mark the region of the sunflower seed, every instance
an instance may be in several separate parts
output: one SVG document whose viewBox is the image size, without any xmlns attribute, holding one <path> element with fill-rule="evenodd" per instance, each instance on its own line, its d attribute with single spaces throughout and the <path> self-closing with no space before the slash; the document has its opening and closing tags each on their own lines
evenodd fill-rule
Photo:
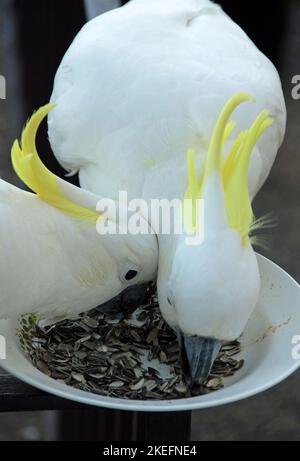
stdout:
<svg viewBox="0 0 300 461">
<path fill-rule="evenodd" d="M 72 377 L 75 381 L 85 384 L 86 382 L 85 378 L 82 374 L 72 373 Z"/>
<path fill-rule="evenodd" d="M 143 388 L 145 383 L 145 379 L 143 377 L 141 380 L 134 384 L 132 384 L 128 387 L 133 391 L 137 391 Z"/>
<path fill-rule="evenodd" d="M 209 389 L 213 389 L 216 390 L 221 388 L 222 386 L 223 388 L 223 382 L 221 378 L 216 378 L 212 379 L 207 382 L 207 386 Z"/>
<path fill-rule="evenodd" d="M 92 329 L 96 329 L 98 326 L 98 321 L 96 319 L 88 317 L 86 317 L 83 319 L 83 323 L 88 327 Z"/>
<path fill-rule="evenodd" d="M 175 389 L 178 393 L 182 394 L 186 394 L 187 390 L 187 386 L 182 382 L 179 383 L 175 385 Z"/>
<path fill-rule="evenodd" d="M 235 358 L 241 351 L 240 343 L 236 341 L 224 345 L 215 363 L 206 385 L 190 389 L 185 382 L 180 363 L 180 352 L 177 338 L 161 317 L 156 296 L 153 291 L 149 291 L 149 301 L 134 312 L 125 306 L 122 313 L 105 313 L 94 310 L 73 320 L 64 320 L 53 325 L 39 322 L 35 315 L 23 316 L 20 321 L 20 327 L 17 332 L 24 353 L 40 371 L 64 384 L 95 394 L 119 398 L 140 400 L 151 399 L 174 399 L 202 395 L 221 389 L 224 384 L 224 378 L 231 376 L 242 368 L 245 361 Z M 168 372 L 164 377 L 157 367 L 159 361 Z M 143 360 L 148 359 L 147 366 Z"/>
<path fill-rule="evenodd" d="M 120 381 L 115 381 L 109 384 L 110 389 L 111 388 L 116 389 L 120 388 L 124 386 L 124 382 Z"/>
<path fill-rule="evenodd" d="M 51 376 L 51 372 L 48 367 L 43 361 L 39 360 L 38 360 L 36 364 L 37 367 L 40 371 L 48 376 Z"/>
</svg>

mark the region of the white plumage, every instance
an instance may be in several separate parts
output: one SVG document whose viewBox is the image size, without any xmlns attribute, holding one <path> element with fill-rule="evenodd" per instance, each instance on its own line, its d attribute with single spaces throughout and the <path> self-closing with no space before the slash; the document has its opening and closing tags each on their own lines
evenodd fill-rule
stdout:
<svg viewBox="0 0 300 461">
<path fill-rule="evenodd" d="M 205 203 L 204 242 L 196 247 L 188 246 L 183 235 L 158 235 L 159 250 L 157 279 L 160 308 L 165 319 L 184 341 L 193 381 L 201 382 L 206 379 L 223 340 L 235 340 L 242 333 L 259 297 L 260 277 L 256 256 L 248 238 L 251 215 L 251 201 L 266 179 L 285 135 L 286 111 L 279 77 L 272 63 L 261 54 L 241 29 L 216 5 L 207 0 L 133 0 L 124 7 L 105 14 L 88 23 L 79 34 L 63 59 L 56 76 L 52 99 L 57 105 L 49 117 L 49 136 L 56 157 L 67 170 L 79 173 L 81 186 L 97 195 L 117 200 L 121 191 L 127 191 L 130 198 L 144 198 L 149 202 L 153 198 L 183 199 L 187 185 L 187 151 L 194 147 L 197 161 L 194 174 L 192 153 L 189 158 L 190 193 L 196 197 L 198 184 Z M 47 280 L 57 280 L 57 297 L 53 285 L 44 287 L 40 277 L 50 269 L 43 259 L 41 274 L 34 272 L 32 278 L 46 295 L 40 299 L 44 306 L 60 301 L 66 312 L 72 313 L 108 299 L 122 289 L 116 274 L 120 255 L 130 251 L 129 239 L 141 259 L 148 267 L 146 280 L 156 277 L 157 256 L 153 247 L 154 238 L 140 246 L 141 236 L 119 238 L 108 236 L 96 246 L 96 241 L 83 239 L 79 230 L 68 232 L 70 223 L 52 211 L 51 226 L 44 214 L 33 234 L 43 237 L 39 240 L 44 259 L 49 250 L 58 273 L 47 274 Z M 255 95 L 257 103 L 240 105 L 233 115 L 238 125 L 230 135 L 223 150 L 224 158 L 229 153 L 240 131 L 247 130 L 262 109 L 269 109 L 274 124 L 264 111 L 247 135 L 236 157 L 229 155 L 231 176 L 222 172 L 222 141 L 229 116 L 240 103 L 252 99 L 245 92 Z M 80 267 L 90 267 L 91 263 L 97 274 L 103 273 L 106 283 L 103 288 L 88 282 L 84 289 L 75 284 L 72 274 L 78 279 Z M 61 252 L 51 249 L 51 232 L 57 232 Z M 252 152 L 249 173 L 250 198 L 247 188 L 248 163 L 243 159 Z M 219 113 L 228 99 L 228 104 L 213 132 Z M 115 254 L 106 256 L 102 257 L 108 246 Z M 89 251 L 93 251 L 93 261 L 87 261 Z M 67 272 L 67 291 L 62 279 Z M 82 280 L 90 280 L 89 269 Z M 33 211 L 37 205 L 31 199 Z M 48 225 L 52 231 L 46 236 Z M 66 235 L 60 235 L 65 227 Z M 37 248 L 30 249 L 36 255 Z"/>
<path fill-rule="evenodd" d="M 250 172 L 250 189 L 252 197 L 256 194 L 268 176 L 285 132 L 286 112 L 279 77 L 273 65 L 254 45 L 240 28 L 216 5 L 207 0 L 133 0 L 124 7 L 107 13 L 91 21 L 83 28 L 66 54 L 57 73 L 52 99 L 59 106 L 49 117 L 49 136 L 55 155 L 66 170 L 79 170 L 81 186 L 92 191 L 117 199 L 119 190 L 129 190 L 130 196 L 150 198 L 168 195 L 182 197 L 186 183 L 186 152 L 192 145 L 197 148 L 201 165 L 206 153 L 214 123 L 225 102 L 238 91 L 248 91 L 257 98 L 257 105 L 239 108 L 235 117 L 240 129 L 248 128 L 254 117 L 264 108 L 268 108 L 275 122 L 259 143 L 253 154 Z"/>
<path fill-rule="evenodd" d="M 1 296 L 0 319 L 18 317 L 22 314 L 35 313 L 41 318 L 71 317 L 104 303 L 117 295 L 133 283 L 125 279 L 126 273 L 133 268 L 138 268 L 138 275 L 135 279 L 135 284 L 153 280 L 157 270 L 157 246 L 156 237 L 151 235 L 134 237 L 130 235 L 98 235 L 95 226 L 72 218 L 46 203 L 35 195 L 21 190 L 5 182 L 0 180 L 0 214 L 1 218 L 0 233 L 0 290 Z M 98 198 L 87 192 L 76 188 L 60 180 L 60 184 L 65 194 L 76 203 L 84 204 L 95 210 Z"/>
</svg>

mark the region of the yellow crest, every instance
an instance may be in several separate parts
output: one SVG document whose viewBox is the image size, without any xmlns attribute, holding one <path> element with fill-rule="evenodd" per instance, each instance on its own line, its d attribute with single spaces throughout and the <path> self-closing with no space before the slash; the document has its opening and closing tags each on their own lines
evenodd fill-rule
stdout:
<svg viewBox="0 0 300 461">
<path fill-rule="evenodd" d="M 269 111 L 263 111 L 256 119 L 249 131 L 241 132 L 236 140 L 230 153 L 225 161 L 222 160 L 223 147 L 235 127 L 235 123 L 229 120 L 233 112 L 242 102 L 251 101 L 255 102 L 255 98 L 246 93 L 239 93 L 231 98 L 225 106 L 220 116 L 214 129 L 207 155 L 205 169 L 203 178 L 200 182 L 197 177 L 195 157 L 195 152 L 192 148 L 188 153 L 188 187 L 185 196 L 186 199 L 194 200 L 194 216 L 197 216 L 196 207 L 197 201 L 202 198 L 203 190 L 208 178 L 213 171 L 218 171 L 223 179 L 226 207 L 229 226 L 240 234 L 245 245 L 249 243 L 249 235 L 254 218 L 251 201 L 249 194 L 248 179 L 249 166 L 252 152 L 258 140 L 268 127 L 272 125 L 273 121 L 269 116 Z"/>
<path fill-rule="evenodd" d="M 95 211 L 91 209 L 83 207 L 67 199 L 62 193 L 58 178 L 50 171 L 46 167 L 39 158 L 36 147 L 36 135 L 39 127 L 43 120 L 55 106 L 55 104 L 48 104 L 37 111 L 28 122 L 23 132 L 22 136 L 21 147 L 17 139 L 14 143 L 12 150 L 12 161 L 15 172 L 19 177 L 31 190 L 37 194 L 40 199 L 59 210 L 65 214 L 77 219 L 95 223 L 99 218 L 99 214 Z"/>
</svg>

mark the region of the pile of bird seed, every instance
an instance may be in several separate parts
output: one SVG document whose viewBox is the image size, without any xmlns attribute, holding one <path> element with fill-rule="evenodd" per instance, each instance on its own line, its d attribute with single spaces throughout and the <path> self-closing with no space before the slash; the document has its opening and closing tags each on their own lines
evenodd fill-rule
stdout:
<svg viewBox="0 0 300 461">
<path fill-rule="evenodd" d="M 161 317 L 156 296 L 151 295 L 149 302 L 133 312 L 113 313 L 107 314 L 94 310 L 81 315 L 75 320 L 65 320 L 47 327 L 33 315 L 24 316 L 20 321 L 19 338 L 24 353 L 39 370 L 55 380 L 78 389 L 100 395 L 125 399 L 146 400 L 154 400 L 177 399 L 206 394 L 223 388 L 223 379 L 233 375 L 242 368 L 244 362 L 234 358 L 240 351 L 240 342 L 225 344 L 215 363 L 210 376 L 205 385 L 191 389 L 186 384 L 180 361 L 179 345 L 176 336 Z"/>
</svg>

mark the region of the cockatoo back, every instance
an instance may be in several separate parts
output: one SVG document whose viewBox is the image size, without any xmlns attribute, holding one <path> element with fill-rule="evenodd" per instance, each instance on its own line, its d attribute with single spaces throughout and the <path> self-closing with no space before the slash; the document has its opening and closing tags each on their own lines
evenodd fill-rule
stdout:
<svg viewBox="0 0 300 461">
<path fill-rule="evenodd" d="M 274 67 L 239 27 L 215 4 L 207 0 L 133 0 L 123 7 L 100 16 L 85 25 L 64 57 L 56 76 L 52 99 L 58 106 L 49 116 L 49 136 L 56 157 L 68 171 L 79 171 L 81 186 L 101 195 L 117 199 L 120 190 L 127 190 L 131 198 L 182 198 L 186 184 L 186 152 L 192 147 L 196 148 L 197 170 L 201 173 L 214 124 L 221 109 L 231 96 L 240 91 L 251 92 L 257 99 L 256 106 L 238 109 L 235 116 L 240 130 L 246 129 L 261 110 L 268 108 L 274 121 L 273 127 L 261 138 L 252 155 L 249 180 L 251 196 L 256 194 L 268 175 L 284 136 L 286 117 L 285 106 L 279 77 Z M 234 130 L 225 147 L 225 152 L 229 151 L 237 134 Z"/>
</svg>

